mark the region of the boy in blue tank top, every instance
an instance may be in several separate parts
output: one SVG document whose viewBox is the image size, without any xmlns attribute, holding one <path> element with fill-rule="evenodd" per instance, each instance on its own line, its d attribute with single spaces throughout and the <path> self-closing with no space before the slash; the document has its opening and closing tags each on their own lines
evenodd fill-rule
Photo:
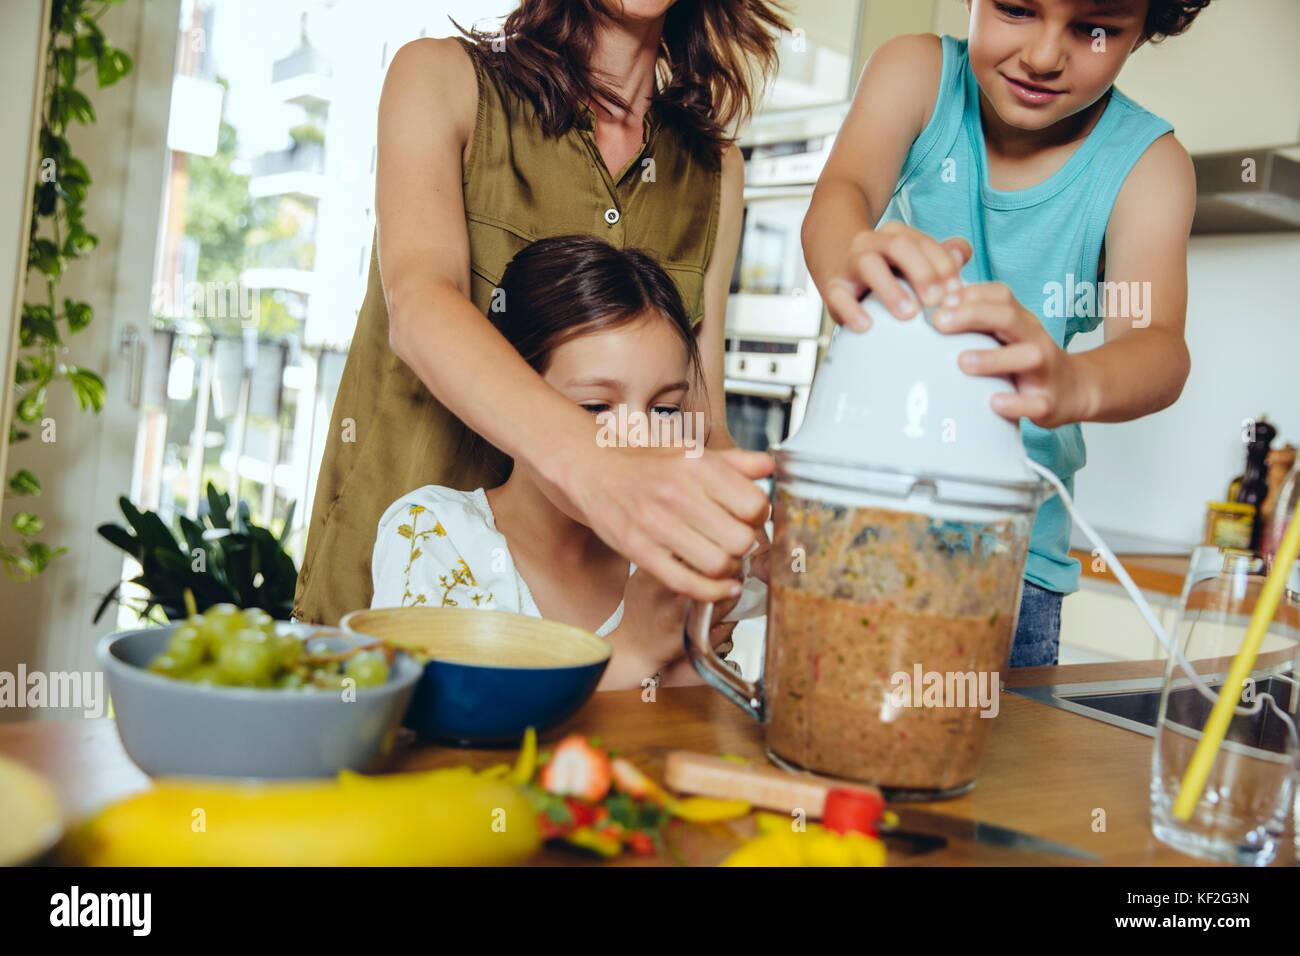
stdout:
<svg viewBox="0 0 1300 956">
<path fill-rule="evenodd" d="M 993 410 L 1020 425 L 1029 456 L 1055 473 L 1073 494 L 1073 476 L 1086 461 L 1080 423 L 1129 421 L 1165 408 L 1178 399 L 1191 365 L 1184 339 L 1187 242 L 1196 198 L 1192 162 L 1167 123 L 1124 96 L 1113 84 L 1128 57 L 1144 43 L 1183 32 L 1209 0 L 970 0 L 969 40 L 923 35 L 897 37 L 881 46 L 866 64 L 851 107 L 813 196 L 802 230 L 805 260 L 834 320 L 862 332 L 869 322 L 858 300 L 873 290 L 894 315 L 905 320 L 929 305 L 942 332 L 988 332 L 999 344 L 962 353 L 959 366 L 968 374 L 1006 377 L 1016 391 L 995 396 Z M 1069 556 L 1070 520 L 1058 495 L 1043 503 L 1034 523 L 1011 667 L 1057 663 L 1061 598 L 1076 589 L 1081 564 Z M 1104 322 L 1105 345 L 1084 352 L 1067 353 L 1071 338 Z M 916 290 L 920 304 L 909 296 L 899 278 Z"/>
</svg>

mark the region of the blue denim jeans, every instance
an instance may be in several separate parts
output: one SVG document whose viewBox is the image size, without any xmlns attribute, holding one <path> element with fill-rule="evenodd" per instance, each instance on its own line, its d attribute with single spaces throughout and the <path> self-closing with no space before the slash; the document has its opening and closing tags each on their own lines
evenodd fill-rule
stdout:
<svg viewBox="0 0 1300 956">
<path fill-rule="evenodd" d="M 1063 595 L 1040 587 L 1026 580 L 1024 584 L 1016 632 L 1010 656 L 1010 668 L 1058 664 L 1060 617 Z"/>
</svg>

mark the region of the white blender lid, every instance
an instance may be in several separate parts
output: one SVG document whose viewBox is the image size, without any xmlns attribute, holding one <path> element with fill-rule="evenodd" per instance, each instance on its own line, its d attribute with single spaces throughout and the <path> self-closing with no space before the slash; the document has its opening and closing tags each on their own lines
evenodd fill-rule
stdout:
<svg viewBox="0 0 1300 956">
<path fill-rule="evenodd" d="M 798 432 L 780 446 L 783 451 L 851 466 L 964 478 L 982 482 L 1037 483 L 1039 477 L 1027 466 L 1019 425 L 999 416 L 989 404 L 993 393 L 1015 391 L 1005 378 L 967 375 L 956 362 L 962 350 L 996 348 L 996 340 L 982 333 L 943 334 L 931 325 L 932 308 L 908 320 L 896 319 L 873 293 L 861 303 L 873 322 L 867 333 L 838 328 L 812 386 L 805 417 Z"/>
</svg>

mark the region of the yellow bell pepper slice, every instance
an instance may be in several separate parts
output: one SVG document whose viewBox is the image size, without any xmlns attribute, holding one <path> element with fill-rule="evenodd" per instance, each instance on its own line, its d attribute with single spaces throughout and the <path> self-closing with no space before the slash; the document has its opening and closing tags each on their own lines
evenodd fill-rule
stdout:
<svg viewBox="0 0 1300 956">
<path fill-rule="evenodd" d="M 518 785 L 525 785 L 531 780 L 537 766 L 537 736 L 534 728 L 530 726 L 526 730 L 521 748 L 511 776 L 512 781 Z"/>
<path fill-rule="evenodd" d="M 621 841 L 587 827 L 579 827 L 563 837 L 564 841 L 576 846 L 592 851 L 605 858 L 617 857 L 622 851 Z"/>
<path fill-rule="evenodd" d="M 750 812 L 752 806 L 745 801 L 716 799 L 701 797 L 689 797 L 681 799 L 672 799 L 665 805 L 672 815 L 689 822 L 702 823 L 718 822 L 741 817 Z"/>
</svg>

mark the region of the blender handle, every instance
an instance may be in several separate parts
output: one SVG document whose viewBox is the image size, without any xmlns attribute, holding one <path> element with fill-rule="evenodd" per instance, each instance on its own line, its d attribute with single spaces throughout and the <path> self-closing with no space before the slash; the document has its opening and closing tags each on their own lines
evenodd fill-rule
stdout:
<svg viewBox="0 0 1300 956">
<path fill-rule="evenodd" d="M 712 647 L 709 635 L 714 604 L 710 602 L 701 604 L 692 600 L 687 603 L 684 627 L 684 642 L 687 655 L 697 671 L 704 680 L 760 723 L 764 723 L 766 712 L 762 678 L 754 682 L 747 681 L 725 664 Z"/>
</svg>

